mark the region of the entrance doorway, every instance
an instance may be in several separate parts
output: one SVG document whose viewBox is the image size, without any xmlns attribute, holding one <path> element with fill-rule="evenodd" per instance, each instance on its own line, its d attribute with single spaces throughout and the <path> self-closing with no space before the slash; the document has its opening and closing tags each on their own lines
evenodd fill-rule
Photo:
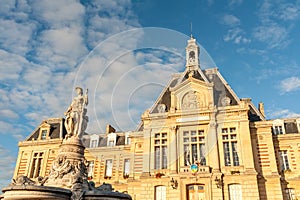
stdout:
<svg viewBox="0 0 300 200">
<path fill-rule="evenodd" d="M 187 200 L 205 200 L 205 194 L 204 185 L 198 184 L 191 184 L 186 186 L 187 196 Z"/>
</svg>

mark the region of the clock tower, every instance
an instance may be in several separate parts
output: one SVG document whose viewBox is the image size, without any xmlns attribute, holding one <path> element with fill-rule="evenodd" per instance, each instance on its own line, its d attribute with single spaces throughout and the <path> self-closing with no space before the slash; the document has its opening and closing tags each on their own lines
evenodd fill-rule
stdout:
<svg viewBox="0 0 300 200">
<path fill-rule="evenodd" d="M 199 58 L 200 53 L 200 49 L 196 42 L 196 38 L 195 40 L 191 35 L 191 37 L 188 41 L 188 43 L 186 49 L 186 68 L 190 69 L 189 70 L 189 71 L 196 70 L 200 67 Z"/>
</svg>

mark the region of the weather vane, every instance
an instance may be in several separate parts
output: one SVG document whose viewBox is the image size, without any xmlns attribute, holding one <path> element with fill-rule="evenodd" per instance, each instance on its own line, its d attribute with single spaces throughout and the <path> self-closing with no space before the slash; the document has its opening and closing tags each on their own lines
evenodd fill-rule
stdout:
<svg viewBox="0 0 300 200">
<path fill-rule="evenodd" d="M 191 38 L 193 38 L 192 31 L 192 22 L 190 22 L 190 32 Z"/>
</svg>

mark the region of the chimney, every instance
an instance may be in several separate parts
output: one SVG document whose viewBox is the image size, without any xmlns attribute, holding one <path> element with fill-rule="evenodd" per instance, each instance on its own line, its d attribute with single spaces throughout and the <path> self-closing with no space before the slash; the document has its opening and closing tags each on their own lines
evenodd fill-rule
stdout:
<svg viewBox="0 0 300 200">
<path fill-rule="evenodd" d="M 115 129 L 109 124 L 107 124 L 106 129 L 106 134 L 113 133 L 111 132 L 115 132 Z"/>
<path fill-rule="evenodd" d="M 264 107 L 264 103 L 262 102 L 261 101 L 258 105 L 258 108 L 261 114 L 265 117 Z"/>
</svg>

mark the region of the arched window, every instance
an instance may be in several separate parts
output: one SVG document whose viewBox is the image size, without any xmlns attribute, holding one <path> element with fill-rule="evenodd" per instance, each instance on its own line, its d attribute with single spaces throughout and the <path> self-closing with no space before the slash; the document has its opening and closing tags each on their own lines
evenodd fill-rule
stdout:
<svg viewBox="0 0 300 200">
<path fill-rule="evenodd" d="M 166 200 L 166 186 L 155 186 L 155 200 Z"/>
<path fill-rule="evenodd" d="M 229 200 L 242 200 L 242 188 L 240 184 L 231 184 L 227 187 L 229 187 Z"/>
<path fill-rule="evenodd" d="M 205 197 L 205 186 L 202 184 L 190 184 L 186 186 L 187 196 L 187 200 L 203 200 L 207 199 Z"/>
</svg>

